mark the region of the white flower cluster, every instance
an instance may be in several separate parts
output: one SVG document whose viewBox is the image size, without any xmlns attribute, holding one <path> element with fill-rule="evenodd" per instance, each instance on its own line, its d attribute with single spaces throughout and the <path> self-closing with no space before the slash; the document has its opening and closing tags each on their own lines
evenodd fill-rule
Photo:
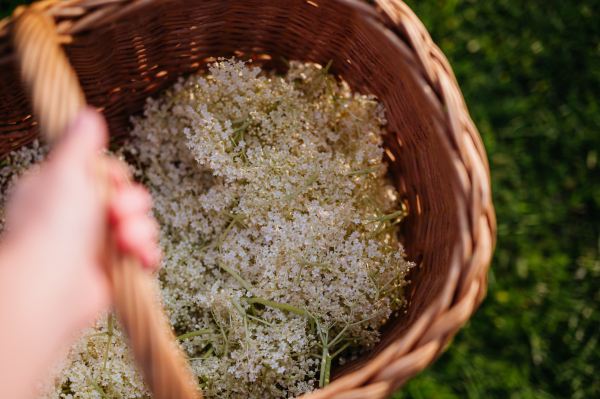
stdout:
<svg viewBox="0 0 600 399">
<path fill-rule="evenodd" d="M 402 290 L 410 264 L 405 261 L 397 237 L 396 225 L 405 212 L 398 208 L 397 192 L 386 176 L 386 165 L 382 162 L 381 127 L 385 122 L 383 106 L 370 97 L 353 94 L 345 82 L 338 82 L 317 66 L 292 63 L 286 78 L 261 76 L 259 68 L 250 69 L 242 62 L 220 60 L 210 68 L 211 74 L 183 79 L 158 100 L 149 100 L 143 118 L 135 118 L 131 147 L 154 199 L 154 214 L 159 221 L 164 258 L 161 280 L 164 302 L 176 331 L 189 337 L 182 342 L 207 397 L 255 398 L 296 396 L 328 382 L 332 359 L 339 354 L 356 354 L 378 341 L 378 329 L 394 310 L 403 305 Z"/>
<path fill-rule="evenodd" d="M 292 62 L 286 77 L 266 76 L 257 68 L 232 60 L 221 60 L 210 67 L 210 75 L 182 79 L 158 99 L 149 99 L 143 117 L 133 118 L 132 141 L 124 149 L 137 163 L 136 174 L 153 194 L 154 214 L 161 226 L 162 268 L 158 277 L 167 313 L 206 397 L 251 398 L 291 398 L 328 383 L 331 366 L 357 356 L 378 341 L 378 328 L 404 304 L 403 287 L 411 263 L 406 261 L 397 237 L 397 225 L 405 213 L 392 183 L 387 179 L 381 142 L 384 108 L 373 97 L 353 94 L 346 83 L 329 76 L 327 67 Z M 75 345 L 50 398 L 149 398 L 142 377 L 110 316 L 110 323 L 100 321 Z"/>
<path fill-rule="evenodd" d="M 111 312 L 103 312 L 82 334 L 76 342 L 70 349 L 67 358 L 57 367 L 55 381 L 47 382 L 46 398 L 92 398 L 96 399 L 121 398 L 149 399 L 151 396 L 144 382 L 142 373 L 134 359 L 124 334 L 120 329 Z"/>
</svg>

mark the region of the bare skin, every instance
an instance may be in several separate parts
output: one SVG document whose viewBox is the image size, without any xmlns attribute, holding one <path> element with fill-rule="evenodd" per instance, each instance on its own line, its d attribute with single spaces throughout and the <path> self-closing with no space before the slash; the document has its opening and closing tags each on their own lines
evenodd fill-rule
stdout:
<svg viewBox="0 0 600 399">
<path fill-rule="evenodd" d="M 47 372 L 47 368 L 61 356 L 61 352 L 81 329 L 112 302 L 112 294 L 101 256 L 107 229 L 111 229 L 120 249 L 135 254 L 150 271 L 154 268 L 160 258 L 156 238 L 158 229 L 156 223 L 149 215 L 151 204 L 149 193 L 142 186 L 126 181 L 124 172 L 117 163 L 110 163 L 109 172 L 115 188 L 108 205 L 101 197 L 93 167 L 108 138 L 106 124 L 102 116 L 89 109 L 83 112 L 54 150 L 42 171 L 20 183 L 7 210 L 7 233 L 0 248 L 0 384 L 3 399 L 31 398 L 35 384 Z"/>
</svg>

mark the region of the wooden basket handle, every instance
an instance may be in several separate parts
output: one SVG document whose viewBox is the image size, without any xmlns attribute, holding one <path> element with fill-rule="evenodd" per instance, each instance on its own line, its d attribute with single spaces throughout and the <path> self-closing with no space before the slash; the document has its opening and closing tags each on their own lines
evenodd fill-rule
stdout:
<svg viewBox="0 0 600 399">
<path fill-rule="evenodd" d="M 37 11 L 26 11 L 16 20 L 13 35 L 13 42 L 21 70 L 21 76 L 31 95 L 34 113 L 36 114 L 42 135 L 52 144 L 59 140 L 66 130 L 69 124 L 75 119 L 86 103 L 84 95 L 75 72 L 60 45 L 62 40 L 56 31 L 54 22 L 50 16 Z"/>
<path fill-rule="evenodd" d="M 106 257 L 108 273 L 113 287 L 116 310 L 130 340 L 131 347 L 155 399 L 193 399 L 201 397 L 183 355 L 173 344 L 174 338 L 167 326 L 166 317 L 156 300 L 158 293 L 150 275 L 144 271 L 140 261 L 131 255 L 118 252 L 114 240 L 109 240 Z M 17 18 L 13 32 L 13 43 L 21 69 L 22 79 L 30 91 L 35 113 L 42 133 L 49 143 L 56 143 L 86 104 L 84 95 L 75 72 L 61 47 L 61 37 L 57 34 L 54 21 L 50 16 L 36 10 L 27 10 Z M 110 193 L 110 183 L 105 172 L 100 178 L 104 191 Z"/>
</svg>

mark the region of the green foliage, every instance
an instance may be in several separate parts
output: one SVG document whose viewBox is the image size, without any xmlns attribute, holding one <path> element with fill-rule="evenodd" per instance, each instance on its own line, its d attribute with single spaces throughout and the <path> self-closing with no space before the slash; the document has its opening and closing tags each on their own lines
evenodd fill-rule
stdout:
<svg viewBox="0 0 600 399">
<path fill-rule="evenodd" d="M 495 0 L 407 0 L 451 62 L 474 120 L 482 135 L 490 158 L 494 199 L 498 218 L 498 243 L 491 271 L 488 297 L 445 354 L 433 365 L 396 394 L 393 398 L 579 398 L 600 396 L 600 305 L 600 111 L 600 5 L 594 0 Z M 0 16 L 7 16 L 20 0 L 0 0 Z"/>
<path fill-rule="evenodd" d="M 409 5 L 423 21 L 434 39 L 450 60 L 473 118 L 483 137 L 490 160 L 494 201 L 498 219 L 498 242 L 491 270 L 488 298 L 437 363 L 412 381 L 393 398 L 531 398 L 596 397 L 600 395 L 600 346 L 600 258 L 599 254 L 600 204 L 600 97 L 600 46 L 599 3 L 591 1 L 531 0 L 525 2 L 510 0 L 485 1 L 469 0 L 407 0 Z"/>
<path fill-rule="evenodd" d="M 24 4 L 29 4 L 33 2 L 32 0 L 0 0 L 0 19 L 11 15 L 12 11 L 18 6 Z"/>
</svg>

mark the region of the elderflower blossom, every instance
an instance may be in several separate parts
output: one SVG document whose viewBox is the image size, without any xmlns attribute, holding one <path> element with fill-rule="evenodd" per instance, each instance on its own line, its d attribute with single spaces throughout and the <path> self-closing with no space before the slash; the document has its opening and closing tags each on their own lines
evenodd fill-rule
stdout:
<svg viewBox="0 0 600 399">
<path fill-rule="evenodd" d="M 291 398 L 328 383 L 331 368 L 368 350 L 379 338 L 378 328 L 399 308 L 406 305 L 403 295 L 406 274 L 413 264 L 406 261 L 397 237 L 397 224 L 405 214 L 393 185 L 387 177 L 381 144 L 384 109 L 372 96 L 353 94 L 345 82 L 338 82 L 318 66 L 293 62 L 285 78 L 264 76 L 258 67 L 251 69 L 241 61 L 221 60 L 210 67 L 211 75 L 184 78 L 157 99 L 148 99 L 143 116 L 133 118 L 132 140 L 123 150 L 133 156 L 137 177 L 151 190 L 154 214 L 160 224 L 163 259 L 159 276 L 163 304 L 206 397 L 255 398 Z M 47 398 L 150 398 L 149 394 L 120 329 L 111 316 L 103 315 L 71 349 Z"/>
<path fill-rule="evenodd" d="M 221 60 L 210 68 L 211 75 L 182 79 L 158 100 L 149 100 L 142 118 L 134 118 L 133 141 L 129 147 L 141 166 L 139 175 L 151 191 L 154 202 L 154 213 L 160 224 L 164 259 L 160 276 L 164 304 L 177 333 L 196 335 L 182 342 L 207 397 L 226 395 L 234 398 L 295 396 L 327 383 L 332 357 L 314 357 L 326 347 L 330 356 L 345 350 L 346 355 L 356 355 L 378 341 L 378 327 L 403 303 L 402 290 L 409 267 L 397 238 L 396 224 L 404 213 L 398 206 L 397 192 L 386 176 L 386 165 L 382 162 L 381 127 L 385 123 L 383 106 L 371 96 L 353 95 L 345 82 L 337 82 L 316 66 L 294 63 L 285 78 L 261 76 L 259 68 L 250 69 L 243 62 Z"/>
<path fill-rule="evenodd" d="M 47 390 L 46 398 L 89 398 L 100 399 L 108 397 L 123 398 L 150 399 L 151 396 L 144 382 L 142 373 L 134 359 L 124 333 L 111 312 L 106 311 L 101 314 L 82 332 L 80 337 L 70 349 L 67 358 L 58 367 L 57 377 Z"/>
</svg>

